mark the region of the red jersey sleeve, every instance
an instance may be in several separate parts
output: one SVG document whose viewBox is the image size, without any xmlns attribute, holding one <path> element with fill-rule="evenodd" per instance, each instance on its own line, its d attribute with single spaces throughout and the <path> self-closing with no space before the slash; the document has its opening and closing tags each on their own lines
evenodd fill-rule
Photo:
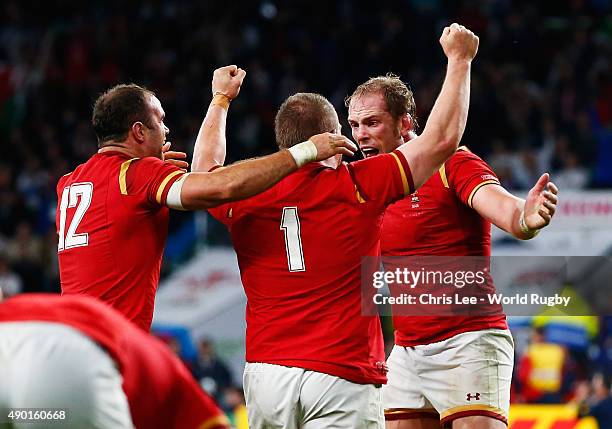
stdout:
<svg viewBox="0 0 612 429">
<path fill-rule="evenodd" d="M 500 184 L 499 180 L 488 164 L 475 154 L 464 148 L 460 148 L 444 165 L 440 172 L 444 185 L 450 187 L 462 202 L 472 208 L 472 200 L 474 195 L 480 188 L 489 184 Z"/>
<path fill-rule="evenodd" d="M 350 174 L 352 179 L 355 184 L 358 200 L 362 202 L 373 201 L 380 201 L 383 205 L 387 205 L 410 194 L 414 191 L 414 185 L 410 169 L 405 157 L 401 152 L 396 150 L 388 154 L 381 155 L 352 163 L 347 165 Z"/>
<path fill-rule="evenodd" d="M 151 205 L 165 206 L 168 192 L 173 183 L 179 179 L 185 173 L 177 167 L 154 157 L 147 157 L 140 159 L 137 158 L 125 161 L 121 165 L 119 173 L 119 185 L 121 194 L 126 195 L 142 195 Z"/>
<path fill-rule="evenodd" d="M 72 173 L 70 173 L 63 175 L 58 181 L 57 186 L 56 184 L 56 189 L 58 196 L 58 198 L 61 194 L 61 190 L 63 189 L 65 183 L 66 183 L 68 176 Z"/>
</svg>

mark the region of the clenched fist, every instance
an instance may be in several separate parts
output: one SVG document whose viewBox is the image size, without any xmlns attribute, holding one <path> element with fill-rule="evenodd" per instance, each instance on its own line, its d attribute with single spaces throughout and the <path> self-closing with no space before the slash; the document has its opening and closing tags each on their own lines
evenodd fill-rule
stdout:
<svg viewBox="0 0 612 429">
<path fill-rule="evenodd" d="M 220 93 L 226 96 L 231 100 L 238 96 L 242 83 L 246 74 L 245 70 L 239 68 L 235 65 L 230 65 L 216 69 L 213 74 L 212 87 L 212 94 Z"/>
<path fill-rule="evenodd" d="M 440 42 L 445 54 L 449 60 L 462 60 L 471 61 L 475 56 L 477 52 L 479 43 L 479 38 L 471 31 L 463 26 L 456 23 L 454 23 L 449 27 L 445 28 L 440 38 Z"/>
</svg>

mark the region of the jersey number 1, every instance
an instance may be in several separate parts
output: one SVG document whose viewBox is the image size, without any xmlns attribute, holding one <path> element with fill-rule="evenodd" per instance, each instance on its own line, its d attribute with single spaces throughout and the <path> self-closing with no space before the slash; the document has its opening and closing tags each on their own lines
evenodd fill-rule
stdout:
<svg viewBox="0 0 612 429">
<path fill-rule="evenodd" d="M 88 245 L 88 233 L 77 234 L 76 230 L 84 215 L 91 203 L 93 191 L 93 184 L 89 182 L 83 183 L 76 183 L 64 188 L 61 198 L 59 210 L 60 210 L 59 231 L 58 252 L 70 248 Z M 66 233 L 66 216 L 67 208 L 71 208 L 77 206 L 75 213 Z"/>
<path fill-rule="evenodd" d="M 297 272 L 306 271 L 305 266 L 301 240 L 300 224 L 297 207 L 284 207 L 283 210 L 280 228 L 284 231 L 286 251 L 288 262 L 289 272 Z"/>
</svg>

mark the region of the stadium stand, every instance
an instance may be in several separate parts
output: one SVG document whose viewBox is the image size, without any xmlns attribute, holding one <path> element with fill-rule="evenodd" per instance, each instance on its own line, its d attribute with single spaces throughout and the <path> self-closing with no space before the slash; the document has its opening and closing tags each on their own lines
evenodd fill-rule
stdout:
<svg viewBox="0 0 612 429">
<path fill-rule="evenodd" d="M 190 151 L 209 97 L 212 69 L 227 63 L 238 63 L 249 72 L 239 98 L 233 103 L 228 124 L 228 162 L 272 152 L 274 148 L 273 121 L 276 108 L 288 95 L 301 90 L 321 92 L 333 102 L 346 126 L 345 95 L 366 78 L 391 71 L 400 75 L 414 90 L 420 123 L 424 123 L 442 80 L 436 40 L 443 26 L 457 20 L 480 35 L 480 52 L 474 65 L 470 116 L 463 143 L 490 163 L 506 188 L 518 190 L 530 187 L 542 171 L 550 171 L 561 192 L 562 203 L 549 232 L 523 246 L 495 231 L 493 248 L 496 254 L 554 254 L 610 257 L 612 248 L 612 142 L 612 3 L 604 0 L 566 0 L 555 2 L 492 0 L 452 0 L 328 1 L 318 0 L 234 2 L 158 1 L 24 2 L 9 0 L 0 3 L 0 140 L 3 150 L 0 165 L 0 287 L 7 296 L 22 292 L 59 291 L 54 219 L 56 180 L 96 151 L 95 137 L 89 122 L 93 100 L 105 89 L 119 82 L 135 82 L 148 86 L 163 98 L 174 150 Z M 205 214 L 175 213 L 171 219 L 171 232 L 164 272 L 171 286 L 182 282 L 186 294 L 161 290 L 161 326 L 185 325 L 196 338 L 212 333 L 202 326 L 208 317 L 184 315 L 172 321 L 173 307 L 207 290 L 212 291 L 215 304 L 204 310 L 228 339 L 218 351 L 228 355 L 234 369 L 239 367 L 241 322 L 232 324 L 232 334 L 225 331 L 227 324 L 218 319 L 220 307 L 233 317 L 241 313 L 244 303 L 234 288 L 225 296 L 214 287 L 240 280 L 224 264 L 235 262 L 221 250 L 210 253 L 201 245 L 228 245 L 225 231 Z M 590 380 L 600 372 L 608 383 L 612 370 L 612 316 L 604 316 L 580 330 L 575 324 L 547 327 L 545 340 L 558 345 L 572 333 L 583 332 L 581 344 L 562 344 L 573 366 L 557 402 L 605 400 Z M 519 351 L 528 350 L 527 341 L 533 322 L 511 321 Z M 592 272 L 592 282 L 610 296 L 609 272 Z M 193 272 L 196 262 L 222 267 L 199 276 Z M 514 401 L 526 398 L 516 382 Z M 516 411 L 528 420 L 530 411 Z"/>
</svg>

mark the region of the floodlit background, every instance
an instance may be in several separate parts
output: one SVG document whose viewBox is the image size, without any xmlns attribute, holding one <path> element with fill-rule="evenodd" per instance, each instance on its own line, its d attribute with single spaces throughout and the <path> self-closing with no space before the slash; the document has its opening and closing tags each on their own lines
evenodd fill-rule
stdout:
<svg viewBox="0 0 612 429">
<path fill-rule="evenodd" d="M 522 243 L 494 230 L 494 255 L 556 255 L 611 256 L 612 248 L 612 172 L 612 5 L 608 0 L 520 1 L 501 0 L 291 1 L 148 1 L 28 2 L 5 0 L 0 5 L 0 285 L 6 295 L 38 291 L 59 291 L 54 221 L 56 180 L 96 152 L 96 140 L 89 122 L 92 104 L 98 94 L 114 84 L 133 81 L 151 88 L 163 102 L 174 150 L 190 151 L 210 98 L 210 82 L 214 68 L 233 63 L 248 70 L 239 98 L 232 103 L 228 123 L 228 162 L 274 152 L 273 121 L 276 109 L 287 96 L 299 91 L 321 92 L 336 105 L 345 133 L 348 128 L 343 100 L 362 80 L 391 71 L 401 76 L 415 92 L 419 123 L 424 124 L 442 82 L 445 60 L 437 40 L 444 26 L 457 21 L 480 35 L 480 50 L 473 66 L 471 113 L 462 143 L 489 162 L 507 188 L 519 194 L 533 185 L 541 173 L 548 170 L 560 189 L 561 203 L 552 225 L 532 242 Z M 244 348 L 244 298 L 234 255 L 223 227 L 204 213 L 174 213 L 154 322 L 159 334 L 181 354 L 203 386 L 217 396 L 231 415 L 240 404 L 239 387 Z M 548 408 L 535 410 L 542 428 L 576 417 L 577 403 L 596 403 L 609 396 L 609 378 L 612 372 L 612 317 L 544 318 L 510 319 L 517 346 L 514 403 L 571 404 L 562 409 Z M 534 362 L 543 362 L 553 382 L 543 386 L 533 386 Z M 611 291 L 612 273 L 587 271 L 580 276 L 595 276 L 602 290 Z M 514 407 L 512 417 L 517 427 L 535 408 Z M 525 267 L 528 273 L 546 272 L 547 267 Z M 575 427 L 591 427 L 585 420 Z"/>
</svg>

